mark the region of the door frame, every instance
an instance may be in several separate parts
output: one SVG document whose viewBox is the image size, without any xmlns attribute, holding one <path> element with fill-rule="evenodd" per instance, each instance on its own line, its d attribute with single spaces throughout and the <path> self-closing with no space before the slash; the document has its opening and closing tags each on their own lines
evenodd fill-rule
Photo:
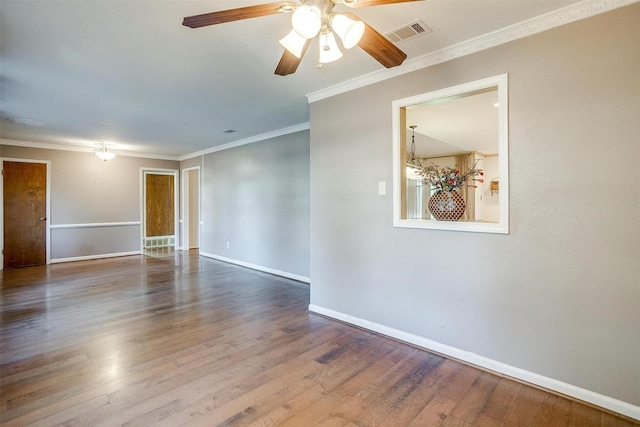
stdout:
<svg viewBox="0 0 640 427">
<path fill-rule="evenodd" d="M 46 196 L 45 200 L 46 206 L 46 222 L 45 237 L 46 265 L 51 264 L 51 249 L 50 245 L 51 221 L 51 214 L 50 210 L 51 206 L 51 160 L 32 159 L 0 157 L 0 167 L 3 169 L 5 161 L 10 162 L 35 163 L 46 165 Z M 4 176 L 0 174 L 0 245 L 1 249 L 0 254 L 0 270 L 3 270 L 4 262 L 4 183 Z"/>
<path fill-rule="evenodd" d="M 146 174 L 159 175 L 169 175 L 173 176 L 174 192 L 173 202 L 174 208 L 174 233 L 175 237 L 173 247 L 175 250 L 178 246 L 180 237 L 179 222 L 179 187 L 178 178 L 179 170 L 175 169 L 169 169 L 146 167 L 140 167 L 140 243 L 141 254 L 142 252 L 144 255 L 144 241 L 146 237 Z"/>
<path fill-rule="evenodd" d="M 190 167 L 182 170 L 181 206 L 182 218 L 180 221 L 182 224 L 181 236 L 182 234 L 181 245 L 181 249 L 184 251 L 189 251 L 191 246 L 190 237 L 190 229 L 192 225 L 190 222 L 190 202 L 193 197 L 197 197 L 200 202 L 201 188 L 201 166 Z M 190 186 L 190 173 L 196 170 L 198 171 L 198 180 L 199 182 L 197 195 L 192 195 L 189 190 Z M 201 241 L 201 229 L 200 224 L 202 224 L 202 207 L 200 203 L 198 205 L 198 240 Z"/>
</svg>

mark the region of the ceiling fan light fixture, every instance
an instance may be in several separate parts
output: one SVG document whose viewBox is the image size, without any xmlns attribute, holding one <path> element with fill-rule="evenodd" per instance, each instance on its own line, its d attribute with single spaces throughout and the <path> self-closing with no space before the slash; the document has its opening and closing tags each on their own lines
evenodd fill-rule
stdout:
<svg viewBox="0 0 640 427">
<path fill-rule="evenodd" d="M 345 49 L 349 49 L 357 45 L 364 34 L 365 30 L 365 26 L 363 22 L 349 18 L 341 14 L 333 14 L 331 22 L 331 26 L 334 32 L 339 36 Z"/>
<path fill-rule="evenodd" d="M 279 43 L 292 54 L 301 59 L 305 44 L 307 40 L 306 38 L 300 36 L 295 30 L 291 30 L 285 37 L 279 40 Z"/>
<path fill-rule="evenodd" d="M 361 7 L 410 2 L 417 0 L 298 0 L 259 4 L 183 17 L 183 24 L 191 29 L 283 13 L 291 12 L 291 26 L 298 36 L 305 39 L 304 44 L 292 34 L 285 36 L 280 42 L 285 48 L 273 74 L 285 76 L 295 73 L 311 43 L 318 36 L 320 46 L 317 67 L 321 68 L 323 64 L 334 61 L 343 56 L 334 37 L 340 37 L 342 48 L 348 49 L 357 45 L 367 54 L 386 68 L 399 67 L 407 58 L 407 54 L 394 45 L 392 41 L 367 24 L 357 16 L 348 12 L 338 13 L 333 12 L 335 6 L 342 5 L 349 7 Z"/>
<path fill-rule="evenodd" d="M 291 20 L 293 29 L 302 37 L 309 39 L 315 37 L 319 33 L 322 23 L 322 14 L 319 8 L 315 6 L 305 5 L 301 5 L 293 11 Z"/>
<path fill-rule="evenodd" d="M 319 63 L 323 64 L 335 61 L 341 58 L 343 55 L 338 46 L 333 32 L 330 31 L 319 35 Z"/>
</svg>

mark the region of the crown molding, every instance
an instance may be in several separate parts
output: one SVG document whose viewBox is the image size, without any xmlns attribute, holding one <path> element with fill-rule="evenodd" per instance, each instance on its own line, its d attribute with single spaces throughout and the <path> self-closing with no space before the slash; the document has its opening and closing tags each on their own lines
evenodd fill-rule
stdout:
<svg viewBox="0 0 640 427">
<path fill-rule="evenodd" d="M 300 124 L 285 128 L 280 129 L 250 137 L 214 147 L 189 154 L 184 155 L 179 157 L 180 162 L 181 161 L 215 152 L 226 150 L 232 148 L 257 142 L 293 133 L 310 129 L 310 122 L 306 122 Z"/>
<path fill-rule="evenodd" d="M 6 139 L 0 138 L 0 145 L 14 146 L 38 149 L 69 151 L 93 153 L 95 147 L 89 147 L 74 145 L 48 143 L 29 141 L 25 141 Z M 165 155 L 159 154 L 121 151 L 115 150 L 110 150 L 118 156 L 155 159 L 160 160 L 164 160 L 179 161 L 178 156 Z"/>
<path fill-rule="evenodd" d="M 129 152 L 114 150 L 110 150 L 119 156 L 123 156 L 166 160 L 181 161 L 211 153 L 257 142 L 289 134 L 310 129 L 310 123 L 306 122 L 300 124 L 250 137 L 181 156 L 175 156 L 149 153 Z M 39 149 L 45 149 L 82 152 L 93 152 L 94 147 L 89 147 L 73 145 L 48 143 L 29 141 L 24 141 L 5 139 L 0 138 L 0 145 L 16 146 Z"/>
<path fill-rule="evenodd" d="M 477 37 L 425 55 L 406 61 L 402 66 L 389 69 L 383 69 L 307 94 L 308 102 L 311 103 L 350 91 L 444 62 L 471 54 L 536 34 L 638 2 L 639 0 L 584 0 L 568 6 Z"/>
</svg>

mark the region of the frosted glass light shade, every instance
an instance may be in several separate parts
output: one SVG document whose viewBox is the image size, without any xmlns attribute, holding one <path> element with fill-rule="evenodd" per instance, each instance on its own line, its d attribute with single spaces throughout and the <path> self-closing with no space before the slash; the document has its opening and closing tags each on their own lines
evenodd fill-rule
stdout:
<svg viewBox="0 0 640 427">
<path fill-rule="evenodd" d="M 316 6 L 302 5 L 296 8 L 292 14 L 292 28 L 302 37 L 309 39 L 315 37 L 319 32 L 321 27 L 322 19 L 321 11 Z"/>
<path fill-rule="evenodd" d="M 99 145 L 101 146 L 97 146 L 94 150 L 94 154 L 101 159 L 105 161 L 113 159 L 115 157 L 115 153 L 111 152 L 109 152 L 107 146 L 105 145 Z"/>
<path fill-rule="evenodd" d="M 341 14 L 335 14 L 332 19 L 331 25 L 334 32 L 339 36 L 345 49 L 349 49 L 358 44 L 364 34 L 365 26 L 363 22 L 351 19 Z"/>
<path fill-rule="evenodd" d="M 95 152 L 96 156 L 105 161 L 113 159 L 115 156 L 115 154 L 111 152 L 107 152 L 97 151 Z"/>
<path fill-rule="evenodd" d="M 332 62 L 342 57 L 343 55 L 338 46 L 334 36 L 332 32 L 324 34 L 319 35 L 319 63 L 322 64 Z"/>
<path fill-rule="evenodd" d="M 279 40 L 280 44 L 291 53 L 297 57 L 297 58 L 301 58 L 302 52 L 306 43 L 307 39 L 299 35 L 295 30 L 291 30 L 285 37 Z"/>
</svg>

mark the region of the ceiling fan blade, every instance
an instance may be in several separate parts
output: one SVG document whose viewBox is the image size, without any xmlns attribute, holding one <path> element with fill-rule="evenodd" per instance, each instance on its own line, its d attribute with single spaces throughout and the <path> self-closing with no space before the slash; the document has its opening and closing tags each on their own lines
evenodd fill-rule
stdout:
<svg viewBox="0 0 640 427">
<path fill-rule="evenodd" d="M 186 17 L 183 20 L 183 25 L 192 28 L 197 28 L 205 26 L 213 25 L 240 20 L 277 14 L 295 7 L 295 3 L 289 2 L 276 2 L 227 10 Z"/>
<path fill-rule="evenodd" d="M 285 49 L 283 54 L 279 62 L 275 71 L 275 74 L 279 75 L 284 76 L 295 73 L 300 63 L 306 52 L 311 41 L 309 38 L 306 42 L 302 50 L 300 59 L 286 49 Z"/>
<path fill-rule="evenodd" d="M 358 42 L 358 46 L 387 68 L 395 67 L 403 63 L 407 56 L 406 54 L 385 37 L 355 15 L 350 13 L 344 13 L 342 14 L 352 19 L 362 21 L 365 25 L 365 31 L 362 39 Z"/>
<path fill-rule="evenodd" d="M 352 4 L 347 1 L 343 1 L 343 5 L 344 4 L 349 7 L 355 8 L 373 6 L 383 5 L 388 4 L 401 3 L 419 1 L 425 1 L 423 0 L 358 0 Z"/>
</svg>

